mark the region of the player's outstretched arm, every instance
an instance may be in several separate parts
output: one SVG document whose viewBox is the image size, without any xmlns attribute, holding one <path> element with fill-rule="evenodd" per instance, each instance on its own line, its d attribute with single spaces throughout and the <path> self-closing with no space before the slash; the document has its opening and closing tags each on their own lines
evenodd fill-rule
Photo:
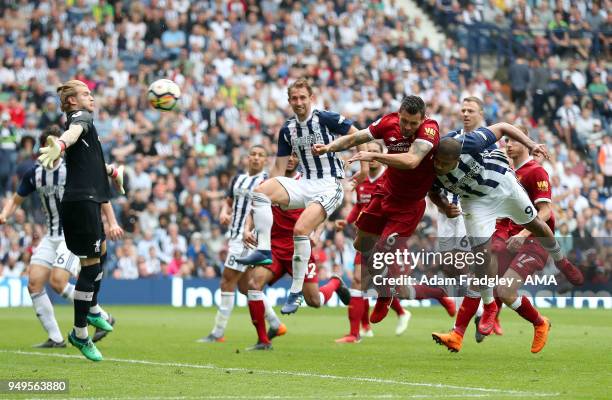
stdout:
<svg viewBox="0 0 612 400">
<path fill-rule="evenodd" d="M 407 153 L 388 154 L 365 152 L 360 152 L 349 160 L 349 164 L 355 161 L 371 161 L 373 160 L 398 169 L 413 169 L 419 166 L 419 165 L 426 155 L 430 152 L 433 147 L 431 143 L 425 141 L 417 140 L 413 144 Z"/>
<path fill-rule="evenodd" d="M 321 143 L 314 144 L 312 150 L 314 155 L 320 155 L 331 152 L 337 152 L 361 145 L 373 140 L 375 139 L 367 128 L 365 129 L 359 130 L 353 133 L 350 132 L 346 135 L 340 137 L 328 144 L 319 144 Z"/>
<path fill-rule="evenodd" d="M 16 210 L 24 202 L 25 198 L 16 193 L 15 193 L 12 198 L 8 199 L 7 202 L 0 213 L 0 225 L 7 223 L 8 218 L 12 216 Z"/>
<path fill-rule="evenodd" d="M 41 148 L 40 151 L 41 154 L 38 159 L 45 168 L 50 168 L 61 155 L 62 152 L 76 142 L 82 133 L 84 129 L 80 124 L 71 124 L 67 130 L 58 138 L 50 135 L 47 139 L 47 146 Z"/>
<path fill-rule="evenodd" d="M 549 155 L 544 144 L 539 144 L 530 139 L 530 138 L 517 127 L 511 124 L 505 122 L 500 123 L 488 127 L 489 130 L 494 133 L 498 141 L 502 136 L 506 136 L 521 143 L 527 147 L 532 155 L 543 157 L 548 159 Z"/>
</svg>

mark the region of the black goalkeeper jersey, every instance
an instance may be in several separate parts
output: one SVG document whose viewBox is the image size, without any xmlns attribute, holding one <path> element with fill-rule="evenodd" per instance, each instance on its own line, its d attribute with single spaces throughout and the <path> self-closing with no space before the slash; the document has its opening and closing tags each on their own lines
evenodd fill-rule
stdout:
<svg viewBox="0 0 612 400">
<path fill-rule="evenodd" d="M 67 148 L 65 157 L 67 172 L 65 191 L 62 202 L 86 200 L 102 203 L 109 201 L 110 197 L 110 187 L 106 171 L 105 163 L 102 149 L 91 113 L 85 110 L 80 110 L 67 113 L 66 131 L 72 123 L 83 126 L 83 131 L 77 141 L 71 146 Z"/>
</svg>

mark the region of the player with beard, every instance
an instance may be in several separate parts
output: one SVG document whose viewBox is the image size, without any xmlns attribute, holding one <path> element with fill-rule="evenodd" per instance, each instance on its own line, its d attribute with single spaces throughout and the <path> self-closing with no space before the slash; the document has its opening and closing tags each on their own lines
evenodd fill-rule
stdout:
<svg viewBox="0 0 612 400">
<path fill-rule="evenodd" d="M 383 139 L 389 153 L 383 153 L 360 151 L 348 161 L 377 161 L 388 166 L 384 179 L 378 186 L 369 204 L 360 214 L 356 222 L 358 232 L 354 244 L 356 250 L 360 251 L 367 262 L 376 250 L 384 251 L 387 244 L 397 238 L 407 238 L 411 236 L 424 215 L 426 203 L 425 198 L 434 181 L 433 156 L 439 142 L 439 130 L 437 122 L 426 117 L 425 104 L 419 96 L 405 96 L 398 111 L 384 116 L 365 129 L 359 131 L 353 135 L 342 137 L 327 145 L 316 144 L 312 147 L 316 155 L 340 151 L 378 139 Z M 444 289 L 418 285 L 410 288 L 410 298 L 415 299 L 436 298 L 452 317 L 455 313 L 455 305 L 453 300 L 447 297 Z M 387 314 L 394 297 L 380 292 L 370 319 L 372 323 L 380 322 Z"/>
</svg>

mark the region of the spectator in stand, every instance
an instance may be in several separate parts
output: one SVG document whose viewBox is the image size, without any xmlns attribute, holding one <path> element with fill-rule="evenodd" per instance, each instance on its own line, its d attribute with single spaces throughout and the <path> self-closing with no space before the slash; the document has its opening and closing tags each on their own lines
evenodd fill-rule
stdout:
<svg viewBox="0 0 612 400">
<path fill-rule="evenodd" d="M 601 171 L 604 176 L 604 186 L 607 188 L 612 188 L 612 138 L 608 135 L 604 137 L 603 144 L 599 151 L 598 161 L 598 165 Z"/>
<path fill-rule="evenodd" d="M 580 108 L 574 104 L 574 100 L 572 96 L 568 95 L 563 98 L 563 105 L 557 110 L 556 114 L 557 120 L 555 120 L 555 127 L 559 133 L 560 136 L 564 139 L 567 146 L 571 148 L 575 134 L 575 126 L 580 113 Z"/>
<path fill-rule="evenodd" d="M 565 20 L 562 11 L 556 10 L 554 13 L 554 19 L 548 25 L 548 29 L 554 53 L 561 56 L 565 54 L 569 50 L 570 46 L 569 26 Z"/>
<path fill-rule="evenodd" d="M 510 84 L 512 92 L 512 99 L 517 106 L 518 107 L 522 106 L 525 102 L 527 97 L 527 90 L 530 80 L 530 71 L 528 63 L 520 54 L 510 68 L 509 72 Z"/>
</svg>

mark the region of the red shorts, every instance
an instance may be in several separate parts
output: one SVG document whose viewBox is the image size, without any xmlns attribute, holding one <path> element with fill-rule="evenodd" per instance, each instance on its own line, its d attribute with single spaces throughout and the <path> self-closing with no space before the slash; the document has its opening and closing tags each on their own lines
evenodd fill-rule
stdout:
<svg viewBox="0 0 612 400">
<path fill-rule="evenodd" d="M 386 206 L 387 201 L 384 195 L 380 194 L 375 194 L 366 208 L 360 213 L 355 224 L 359 229 L 365 232 L 385 237 L 395 234 L 401 237 L 409 237 L 414 233 L 425 212 L 426 204 L 424 199 L 414 202 L 406 203 L 401 213 L 393 212 L 389 212 Z"/>
<path fill-rule="evenodd" d="M 273 246 L 272 249 L 272 257 L 273 261 L 272 264 L 264 266 L 267 268 L 273 273 L 273 278 L 268 284 L 271 286 L 286 274 L 292 275 L 292 258 L 278 257 L 278 253 Z M 313 256 L 311 253 L 304 281 L 304 283 L 318 283 L 318 269 Z"/>
<path fill-rule="evenodd" d="M 354 261 L 354 265 L 360 265 L 362 261 L 362 257 L 361 252 L 357 251 L 355 255 Z"/>
<path fill-rule="evenodd" d="M 541 245 L 538 240 L 532 237 L 527 238 L 517 253 L 512 253 L 506 248 L 503 234 L 499 235 L 497 233 L 493 235 L 492 250 L 497 256 L 498 260 L 498 275 L 503 276 L 508 269 L 512 269 L 525 280 L 527 277 L 544 268 L 547 262 L 549 254 Z"/>
<path fill-rule="evenodd" d="M 509 238 L 509 233 L 505 231 L 500 230 L 496 230 L 493 234 L 491 240 L 491 251 L 496 254 L 500 254 L 506 252 L 507 252 L 507 247 L 506 243 Z"/>
</svg>

